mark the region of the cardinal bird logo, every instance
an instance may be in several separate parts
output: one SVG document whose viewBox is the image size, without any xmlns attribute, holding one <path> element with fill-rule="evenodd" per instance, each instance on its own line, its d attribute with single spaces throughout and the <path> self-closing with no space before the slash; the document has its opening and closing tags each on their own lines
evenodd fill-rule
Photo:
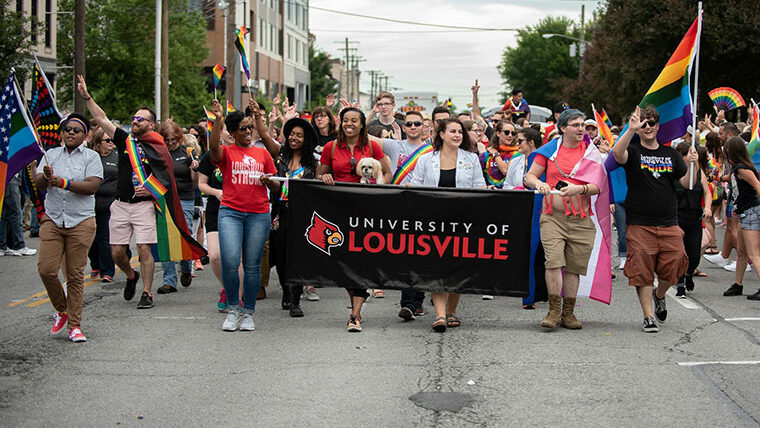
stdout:
<svg viewBox="0 0 760 428">
<path fill-rule="evenodd" d="M 305 235 L 308 242 L 312 245 L 328 255 L 330 255 L 331 248 L 343 245 L 344 237 L 338 226 L 324 219 L 318 213 L 313 212 L 311 223 L 307 229 Z"/>
</svg>

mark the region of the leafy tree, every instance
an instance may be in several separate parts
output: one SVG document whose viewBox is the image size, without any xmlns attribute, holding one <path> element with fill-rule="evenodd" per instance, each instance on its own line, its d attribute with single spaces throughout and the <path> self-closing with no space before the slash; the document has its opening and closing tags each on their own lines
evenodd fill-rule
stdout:
<svg viewBox="0 0 760 428">
<path fill-rule="evenodd" d="M 337 82 L 331 76 L 331 67 L 329 55 L 325 51 L 316 49 L 310 44 L 309 49 L 310 60 L 309 61 L 309 68 L 311 76 L 311 84 L 312 108 L 321 105 L 325 105 L 327 94 L 334 93 L 337 89 Z"/>
<path fill-rule="evenodd" d="M 544 38 L 542 34 L 559 34 L 579 38 L 579 32 L 572 29 L 574 22 L 567 17 L 548 17 L 543 19 L 535 26 L 519 30 L 517 34 L 517 47 L 507 47 L 503 52 L 501 64 L 497 67 L 503 79 L 504 85 L 508 88 L 522 88 L 525 98 L 532 104 L 547 106 L 552 106 L 557 100 L 557 93 L 560 89 L 559 82 L 562 78 L 568 78 L 577 76 L 579 67 L 579 58 L 569 56 L 569 47 L 574 41 L 563 37 Z M 502 94 L 506 102 L 507 91 Z"/>
<path fill-rule="evenodd" d="M 154 106 L 155 1 L 147 0 L 91 0 L 87 2 L 86 27 L 86 80 L 93 96 L 112 119 L 127 120 L 139 106 Z M 205 43 L 206 37 L 206 22 L 199 13 L 187 9 L 187 1 L 179 0 L 169 0 L 169 114 L 179 123 L 193 123 L 203 114 L 201 106 L 209 103 L 212 97 L 208 94 L 201 65 L 208 53 Z M 73 19 L 60 21 L 58 36 L 58 62 L 62 64 L 73 64 L 74 51 L 73 36 Z M 58 91 L 60 106 L 71 105 L 72 81 L 71 69 L 63 69 L 60 81 L 63 88 Z M 73 11 L 74 0 L 59 1 L 59 11 Z"/>
<path fill-rule="evenodd" d="M 29 17 L 25 17 L 17 12 L 14 5 L 8 0 L 0 0 L 0 34 L 0 63 L 3 67 L 0 73 L 0 79 L 7 79 L 11 67 L 15 67 L 17 77 L 20 82 L 24 81 L 28 70 L 29 60 L 32 56 L 31 50 L 32 44 L 31 38 L 32 34 L 33 23 L 38 24 L 35 18 Z"/>
<path fill-rule="evenodd" d="M 614 121 L 618 122 L 635 108 L 663 68 L 697 15 L 696 2 L 688 0 L 641 0 L 634 2 L 622 0 L 609 0 L 605 8 L 600 10 L 590 46 L 586 53 L 583 74 L 576 79 L 567 79 L 564 83 L 564 94 L 573 105 L 582 106 L 584 110 L 590 111 L 590 103 L 594 102 L 597 107 L 604 106 Z M 728 0 L 714 0 L 704 4 L 699 76 L 698 112 L 702 114 L 714 111 L 707 92 L 717 86 L 729 86 L 739 91 L 748 103 L 751 96 L 758 100 L 760 94 L 760 80 L 756 62 L 751 59 L 760 57 L 760 26 L 760 10 L 755 2 Z"/>
</svg>

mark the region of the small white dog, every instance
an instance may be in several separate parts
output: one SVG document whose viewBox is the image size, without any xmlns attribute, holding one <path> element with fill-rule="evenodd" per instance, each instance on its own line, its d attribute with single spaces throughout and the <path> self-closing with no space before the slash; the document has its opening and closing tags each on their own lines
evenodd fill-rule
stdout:
<svg viewBox="0 0 760 428">
<path fill-rule="evenodd" d="M 370 157 L 365 157 L 360 159 L 356 167 L 357 176 L 358 174 L 361 178 L 359 182 L 365 184 L 384 184 L 382 172 L 382 167 L 380 161 Z"/>
</svg>

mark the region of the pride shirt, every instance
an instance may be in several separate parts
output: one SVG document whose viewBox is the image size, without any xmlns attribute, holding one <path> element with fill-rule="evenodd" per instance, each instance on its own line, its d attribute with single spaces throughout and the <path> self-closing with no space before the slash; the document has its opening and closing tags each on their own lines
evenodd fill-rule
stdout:
<svg viewBox="0 0 760 428">
<path fill-rule="evenodd" d="M 258 178 L 263 174 L 276 174 L 276 169 L 273 161 L 267 150 L 259 147 L 252 146 L 245 148 L 235 145 L 222 146 L 222 158 L 218 165 L 223 177 L 223 197 L 221 205 L 243 212 L 254 213 L 264 213 L 269 212 L 269 204 L 266 186 Z"/>
</svg>

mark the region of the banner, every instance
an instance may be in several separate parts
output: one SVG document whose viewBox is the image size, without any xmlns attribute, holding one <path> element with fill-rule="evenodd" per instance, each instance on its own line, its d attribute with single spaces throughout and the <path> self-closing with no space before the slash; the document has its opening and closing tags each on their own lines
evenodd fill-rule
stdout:
<svg viewBox="0 0 760 428">
<path fill-rule="evenodd" d="M 345 183 L 329 186 L 315 180 L 290 180 L 289 185 L 288 254 L 287 278 L 289 284 L 353 288 L 408 289 L 431 291 L 523 297 L 529 295 L 529 271 L 534 193 L 523 191 L 379 186 Z"/>
</svg>

